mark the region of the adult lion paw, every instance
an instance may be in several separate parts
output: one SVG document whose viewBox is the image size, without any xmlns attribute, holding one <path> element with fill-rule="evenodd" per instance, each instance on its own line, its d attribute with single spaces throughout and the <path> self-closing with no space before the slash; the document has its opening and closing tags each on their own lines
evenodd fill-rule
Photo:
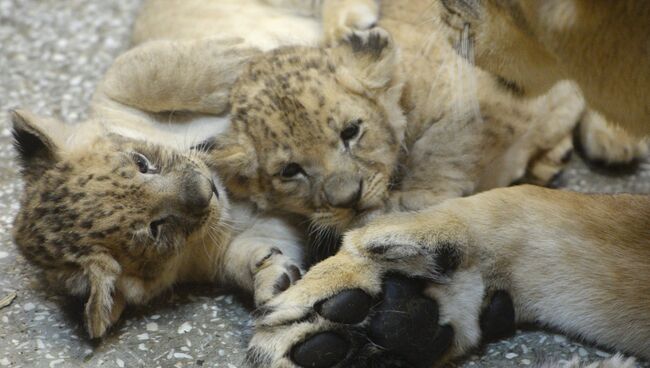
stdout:
<svg viewBox="0 0 650 368">
<path fill-rule="evenodd" d="M 341 251 L 313 267 L 299 282 L 258 309 L 255 334 L 250 344 L 247 356 L 249 364 L 256 367 L 430 367 L 451 357 L 457 356 L 480 343 L 482 334 L 492 338 L 498 338 L 514 330 L 514 309 L 507 292 L 487 292 L 480 273 L 475 264 L 463 260 L 465 252 L 449 241 L 438 247 L 411 240 L 417 239 L 417 235 L 403 238 L 382 236 L 376 223 L 347 236 Z M 378 241 L 382 238 L 388 243 Z"/>
</svg>

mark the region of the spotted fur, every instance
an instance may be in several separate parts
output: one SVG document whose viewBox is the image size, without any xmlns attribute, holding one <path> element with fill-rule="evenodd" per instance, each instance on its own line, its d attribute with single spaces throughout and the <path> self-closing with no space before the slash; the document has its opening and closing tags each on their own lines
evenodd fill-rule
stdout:
<svg viewBox="0 0 650 368">
<path fill-rule="evenodd" d="M 570 133 L 584 110 L 582 98 L 569 83 L 559 84 L 553 91 L 533 101 L 522 100 L 503 87 L 497 78 L 472 67 L 442 38 L 428 33 L 397 6 L 386 4 L 380 28 L 349 33 L 334 48 L 285 47 L 253 57 L 233 86 L 230 98 L 232 125 L 227 133 L 213 140 L 213 161 L 237 197 L 252 198 L 260 208 L 282 210 L 308 217 L 320 233 L 340 233 L 384 212 L 417 210 L 451 198 L 506 185 L 521 179 L 538 184 L 548 184 L 564 165 L 553 149 L 557 147 L 564 154 L 571 150 Z M 283 168 L 298 164 L 301 172 L 291 177 L 283 177 Z M 343 139 L 345 130 L 352 126 L 358 127 L 358 133 L 350 139 Z M 479 86 L 476 94 L 464 93 L 474 85 Z"/>
</svg>

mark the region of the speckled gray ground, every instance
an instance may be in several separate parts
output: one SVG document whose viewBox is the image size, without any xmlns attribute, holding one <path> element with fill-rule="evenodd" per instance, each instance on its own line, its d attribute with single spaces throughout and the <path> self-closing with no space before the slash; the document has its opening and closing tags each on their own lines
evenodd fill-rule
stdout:
<svg viewBox="0 0 650 368">
<path fill-rule="evenodd" d="M 17 254 L 10 235 L 11 223 L 18 207 L 17 198 L 21 188 L 11 149 L 7 110 L 19 106 L 74 122 L 84 119 L 87 104 L 97 80 L 117 54 L 126 47 L 130 25 L 137 11 L 139 0 L 0 0 L 0 298 L 14 291 L 18 296 L 9 307 L 0 310 L 0 366 L 25 367 L 185 367 L 190 366 L 239 367 L 250 328 L 248 312 L 236 298 L 209 288 L 179 287 L 164 296 L 153 306 L 129 311 L 123 321 L 105 341 L 98 345 L 88 342 L 80 325 L 80 305 L 43 290 L 34 270 Z M 463 367 L 513 367 L 533 364 L 541 356 L 552 356 L 558 359 L 567 359 L 575 354 L 586 360 L 593 360 L 610 355 L 606 352 L 579 344 L 559 335 L 535 332 L 522 332 L 510 340 L 488 346 L 485 350 L 463 362 Z M 650 163 L 644 163 L 638 172 L 625 176 L 611 176 L 592 172 L 578 159 L 574 158 L 566 174 L 566 185 L 569 189 L 592 192 L 629 192 L 650 193 Z"/>
</svg>

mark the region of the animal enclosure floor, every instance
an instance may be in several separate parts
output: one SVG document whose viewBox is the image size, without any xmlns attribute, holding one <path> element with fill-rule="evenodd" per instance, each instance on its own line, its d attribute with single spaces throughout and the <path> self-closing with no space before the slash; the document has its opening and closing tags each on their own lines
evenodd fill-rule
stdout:
<svg viewBox="0 0 650 368">
<path fill-rule="evenodd" d="M 17 252 L 11 237 L 11 225 L 17 210 L 21 185 L 11 143 L 8 109 L 20 107 L 73 122 L 81 121 L 86 115 L 86 108 L 97 81 L 117 55 L 127 47 L 130 27 L 138 9 L 139 0 L 0 0 L 0 299 L 17 295 L 7 307 L 0 307 L 0 367 L 194 367 L 240 367 L 251 325 L 249 312 L 237 298 L 209 287 L 179 287 L 163 296 L 152 306 L 128 311 L 122 321 L 103 342 L 97 344 L 88 340 L 81 326 L 81 304 L 54 295 L 44 289 L 35 271 Z M 461 367 L 516 367 L 534 364 L 539 358 L 568 359 L 575 354 L 588 362 L 610 356 L 611 352 L 597 349 L 551 333 L 520 332 L 513 339 L 491 345 L 460 363 Z M 566 188 L 585 192 L 627 192 L 650 193 L 650 162 L 643 163 L 636 172 L 614 176 L 590 170 L 575 154 L 565 175 Z"/>
</svg>

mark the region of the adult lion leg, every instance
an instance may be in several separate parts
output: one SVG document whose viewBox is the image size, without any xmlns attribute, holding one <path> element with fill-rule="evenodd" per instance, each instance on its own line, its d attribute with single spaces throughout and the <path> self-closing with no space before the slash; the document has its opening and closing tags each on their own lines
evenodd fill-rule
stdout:
<svg viewBox="0 0 650 368">
<path fill-rule="evenodd" d="M 381 219 L 360 231 L 357 238 L 348 238 L 361 248 L 388 257 L 407 274 L 421 272 L 429 262 L 443 249 L 451 246 L 460 256 L 459 265 L 478 263 L 487 289 L 506 290 L 514 300 L 517 320 L 539 322 L 598 343 L 645 357 L 650 356 L 650 272 L 647 260 L 650 256 L 650 198 L 643 196 L 621 195 L 588 195 L 524 186 L 495 190 L 471 197 L 446 202 L 437 208 L 408 217 Z"/>
<path fill-rule="evenodd" d="M 492 314 L 493 318 L 512 313 L 519 322 L 538 322 L 598 343 L 650 358 L 650 268 L 647 264 L 650 254 L 650 198 L 639 196 L 595 196 L 550 190 L 531 186 L 520 186 L 491 191 L 471 197 L 446 201 L 438 207 L 415 214 L 399 214 L 379 218 L 365 227 L 347 234 L 341 252 L 315 266 L 293 287 L 268 303 L 257 325 L 257 332 L 251 343 L 251 359 L 274 367 L 308 366 L 310 357 L 326 354 L 331 357 L 322 367 L 349 366 L 352 358 L 366 351 L 359 347 L 359 341 L 371 341 L 383 354 L 390 353 L 418 366 L 428 366 L 465 352 L 480 342 L 481 334 L 489 336 L 500 331 L 484 331 L 495 324 L 480 316 Z M 391 290 L 395 274 L 428 281 L 424 291 L 413 285 L 403 299 L 417 302 L 420 319 L 414 322 L 408 308 L 392 308 L 407 319 L 398 325 L 408 326 L 409 322 L 422 328 L 410 329 L 399 338 L 377 334 L 373 328 L 385 313 L 381 306 L 392 303 L 401 306 L 400 298 Z M 429 354 L 403 349 L 398 341 L 416 333 L 423 333 L 420 346 L 428 344 Z M 426 307 L 421 295 L 436 303 Z M 351 292 L 358 296 L 349 297 L 352 302 L 342 302 Z M 379 326 L 391 326 L 390 320 Z M 500 304 L 496 297 L 507 300 Z"/>
</svg>

